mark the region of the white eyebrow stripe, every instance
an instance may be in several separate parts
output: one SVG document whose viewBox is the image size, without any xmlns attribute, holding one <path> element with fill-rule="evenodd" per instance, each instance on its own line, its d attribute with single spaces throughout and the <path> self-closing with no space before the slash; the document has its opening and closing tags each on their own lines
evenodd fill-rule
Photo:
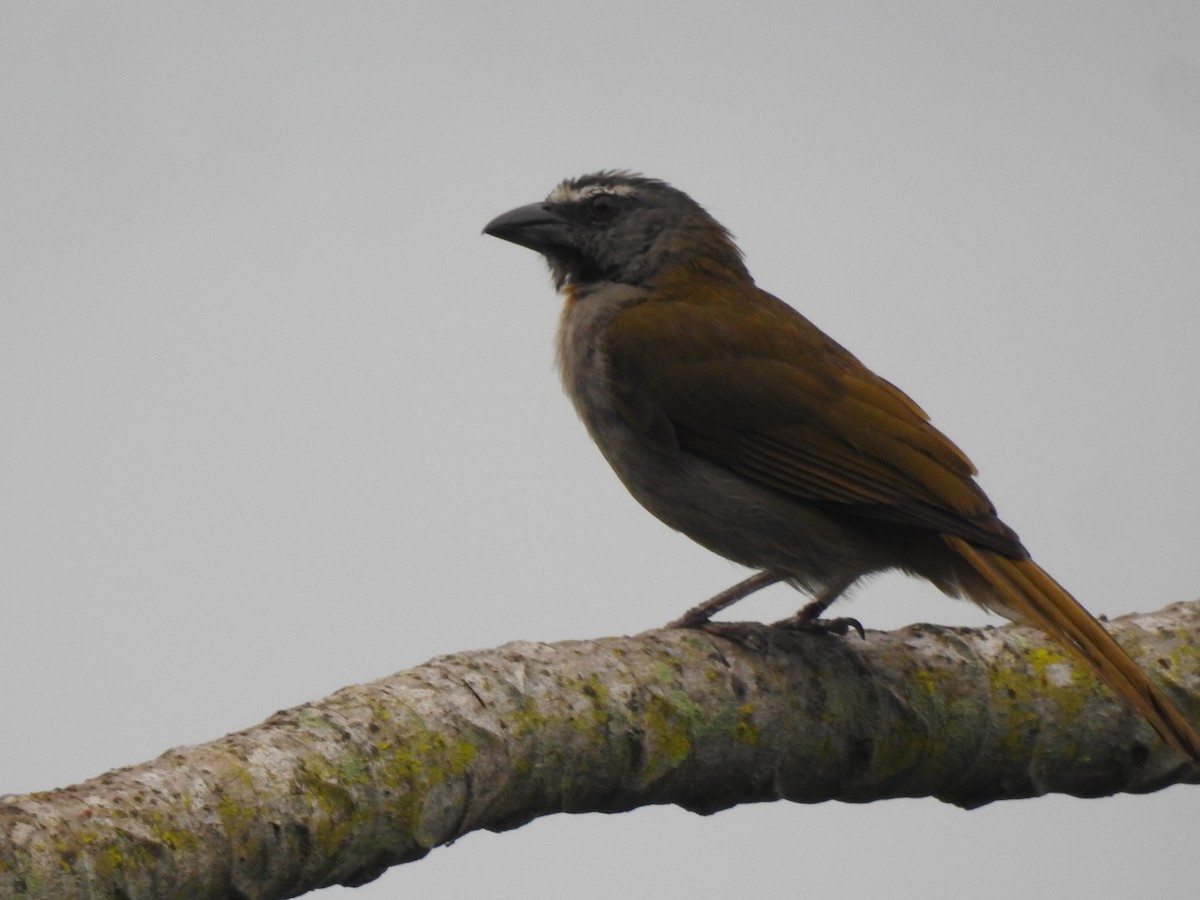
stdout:
<svg viewBox="0 0 1200 900">
<path fill-rule="evenodd" d="M 624 195 L 630 194 L 634 188 L 630 185 L 621 183 L 611 184 L 591 184 L 578 188 L 565 182 L 555 188 L 547 197 L 547 202 L 556 203 L 562 203 L 577 202 L 599 194 Z"/>
</svg>

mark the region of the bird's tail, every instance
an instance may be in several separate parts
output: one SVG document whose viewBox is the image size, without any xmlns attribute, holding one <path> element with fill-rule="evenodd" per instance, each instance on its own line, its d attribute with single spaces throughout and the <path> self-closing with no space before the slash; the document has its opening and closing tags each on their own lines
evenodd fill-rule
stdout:
<svg viewBox="0 0 1200 900">
<path fill-rule="evenodd" d="M 1132 709 L 1144 717 L 1167 743 L 1193 762 L 1200 761 L 1200 736 L 1195 727 L 1163 692 L 1139 667 L 1096 619 L 1032 560 L 1010 558 L 989 550 L 976 547 L 958 537 L 946 535 L 947 542 L 987 584 L 997 602 L 1027 622 L 1036 625 L 1067 648 Z"/>
</svg>

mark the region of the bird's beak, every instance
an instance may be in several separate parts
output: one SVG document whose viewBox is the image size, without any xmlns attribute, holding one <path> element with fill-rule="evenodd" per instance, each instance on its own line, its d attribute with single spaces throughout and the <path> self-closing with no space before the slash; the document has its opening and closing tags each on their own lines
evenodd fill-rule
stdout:
<svg viewBox="0 0 1200 900">
<path fill-rule="evenodd" d="M 570 240 L 567 221 L 554 211 L 545 203 L 534 203 L 511 210 L 495 218 L 484 227 L 483 233 L 544 253 L 550 250 L 569 246 Z"/>
</svg>

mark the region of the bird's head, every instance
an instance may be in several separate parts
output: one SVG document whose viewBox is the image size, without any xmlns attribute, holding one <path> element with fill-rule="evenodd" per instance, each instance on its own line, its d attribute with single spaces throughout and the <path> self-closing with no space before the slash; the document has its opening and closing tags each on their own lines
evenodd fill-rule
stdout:
<svg viewBox="0 0 1200 900">
<path fill-rule="evenodd" d="M 608 282 L 647 286 L 666 270 L 679 265 L 703 270 L 707 275 L 749 280 L 741 255 L 729 232 L 690 197 L 662 181 L 622 171 L 605 171 L 561 182 L 543 202 L 525 205 L 498 216 L 484 228 L 485 233 L 535 250 L 545 256 L 558 289 L 570 284 L 578 288 Z"/>
</svg>

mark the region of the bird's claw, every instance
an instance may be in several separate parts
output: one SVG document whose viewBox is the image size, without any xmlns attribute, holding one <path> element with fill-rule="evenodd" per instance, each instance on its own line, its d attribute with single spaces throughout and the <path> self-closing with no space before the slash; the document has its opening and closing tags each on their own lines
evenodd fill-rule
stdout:
<svg viewBox="0 0 1200 900">
<path fill-rule="evenodd" d="M 674 626 L 669 627 L 689 627 L 729 641 L 751 651 L 765 653 L 769 645 L 769 627 L 755 622 L 724 622 L 704 621 L 696 625 Z"/>
<path fill-rule="evenodd" d="M 844 617 L 829 619 L 820 619 L 809 617 L 801 613 L 771 624 L 774 628 L 791 631 L 801 631 L 820 634 L 830 634 L 845 636 L 852 630 L 856 631 L 862 640 L 866 639 L 865 630 L 859 620 L 849 617 Z"/>
</svg>

